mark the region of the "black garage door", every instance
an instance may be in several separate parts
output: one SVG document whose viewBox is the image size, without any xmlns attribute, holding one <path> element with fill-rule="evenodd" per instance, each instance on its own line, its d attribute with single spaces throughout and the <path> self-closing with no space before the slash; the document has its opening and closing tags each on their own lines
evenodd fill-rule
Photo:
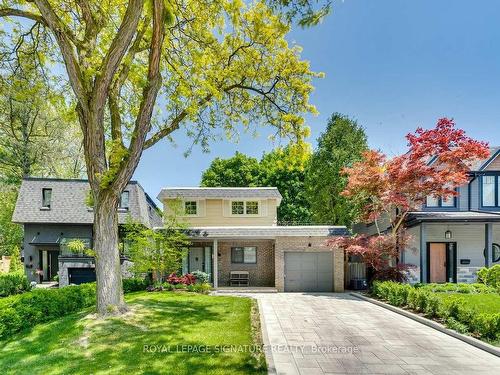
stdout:
<svg viewBox="0 0 500 375">
<path fill-rule="evenodd" d="M 69 283 L 78 285 L 83 283 L 87 283 L 96 281 L 95 269 L 93 268 L 70 268 L 68 269 L 69 279 Z"/>
<path fill-rule="evenodd" d="M 331 252 L 285 252 L 285 291 L 292 292 L 329 292 L 333 291 L 333 261 Z"/>
</svg>

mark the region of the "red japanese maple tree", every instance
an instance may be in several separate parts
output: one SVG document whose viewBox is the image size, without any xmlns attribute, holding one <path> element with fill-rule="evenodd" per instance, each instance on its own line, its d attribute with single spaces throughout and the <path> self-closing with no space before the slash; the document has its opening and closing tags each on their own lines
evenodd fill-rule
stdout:
<svg viewBox="0 0 500 375">
<path fill-rule="evenodd" d="M 406 135 L 409 149 L 405 154 L 389 159 L 383 153 L 373 150 L 365 152 L 363 160 L 344 170 L 348 178 L 348 184 L 343 194 L 359 203 L 362 207 L 360 220 L 366 223 L 375 223 L 378 234 L 374 236 L 359 235 L 351 238 L 340 238 L 329 241 L 330 245 L 344 248 L 349 254 L 360 255 L 363 261 L 378 271 L 385 269 L 391 265 L 391 261 L 398 256 L 399 250 L 404 248 L 408 240 L 403 224 L 409 213 L 418 210 L 429 196 L 439 197 L 445 200 L 458 195 L 455 188 L 468 182 L 468 172 L 475 161 L 489 157 L 489 151 L 487 143 L 474 140 L 467 136 L 464 130 L 455 128 L 454 120 L 443 118 L 438 120 L 435 129 L 426 130 L 419 128 L 412 134 Z M 385 223 L 384 228 L 379 227 L 381 220 Z"/>
</svg>

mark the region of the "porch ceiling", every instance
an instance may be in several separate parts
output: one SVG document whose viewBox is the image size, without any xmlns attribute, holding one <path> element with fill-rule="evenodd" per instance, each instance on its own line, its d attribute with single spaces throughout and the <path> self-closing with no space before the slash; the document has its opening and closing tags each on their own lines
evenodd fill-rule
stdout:
<svg viewBox="0 0 500 375">
<path fill-rule="evenodd" d="M 277 237 L 283 237 L 287 236 L 294 237 L 318 237 L 341 236 L 350 235 L 345 226 L 236 226 L 234 227 L 197 227 L 189 229 L 189 236 L 193 239 L 273 239 Z"/>
<path fill-rule="evenodd" d="M 431 212 L 412 212 L 410 213 L 406 222 L 408 227 L 414 226 L 424 222 L 433 222 L 456 223 L 465 223 L 469 222 L 482 223 L 500 222 L 500 213 L 477 211 L 465 211 L 461 212 L 457 211 L 451 212 L 437 212 L 433 211 Z"/>
</svg>

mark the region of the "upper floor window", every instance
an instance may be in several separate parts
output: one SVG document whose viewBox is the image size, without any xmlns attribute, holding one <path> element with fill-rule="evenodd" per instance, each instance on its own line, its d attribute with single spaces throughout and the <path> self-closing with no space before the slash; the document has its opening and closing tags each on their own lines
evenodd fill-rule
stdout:
<svg viewBox="0 0 500 375">
<path fill-rule="evenodd" d="M 197 215 L 197 201 L 185 201 L 184 204 L 184 211 L 185 215 Z"/>
<path fill-rule="evenodd" d="M 231 204 L 231 211 L 232 215 L 258 215 L 259 213 L 259 202 L 257 201 L 232 201 Z"/>
<path fill-rule="evenodd" d="M 50 188 L 43 188 L 42 191 L 42 207 L 45 208 L 51 208 L 51 201 L 52 189 Z"/>
<path fill-rule="evenodd" d="M 231 213 L 234 215 L 243 215 L 244 213 L 244 201 L 233 201 L 231 204 Z"/>
<path fill-rule="evenodd" d="M 481 183 L 482 187 L 481 192 L 482 190 L 482 207 L 499 207 L 500 203 L 499 179 L 500 176 L 492 175 L 486 175 L 482 176 Z"/>
<path fill-rule="evenodd" d="M 129 191 L 123 191 L 120 197 L 119 208 L 122 209 L 129 209 Z"/>
<path fill-rule="evenodd" d="M 426 207 L 431 208 L 449 208 L 456 207 L 456 197 L 452 196 L 451 196 L 447 198 L 443 198 L 435 196 L 428 196 L 426 199 Z"/>
</svg>

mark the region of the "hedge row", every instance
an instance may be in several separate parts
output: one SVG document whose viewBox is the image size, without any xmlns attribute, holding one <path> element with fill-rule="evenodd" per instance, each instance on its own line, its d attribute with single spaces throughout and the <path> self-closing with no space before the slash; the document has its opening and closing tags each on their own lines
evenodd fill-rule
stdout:
<svg viewBox="0 0 500 375">
<path fill-rule="evenodd" d="M 14 272 L 12 273 L 0 274 L 0 297 L 6 297 L 11 295 L 23 293 L 32 289 L 29 282 L 25 274 L 21 272 Z"/>
<path fill-rule="evenodd" d="M 432 292 L 443 293 L 450 293 L 473 294 L 497 293 L 496 288 L 480 283 L 464 284 L 466 283 L 445 283 L 441 284 L 435 283 L 428 284 L 416 284 L 415 287 L 424 289 Z"/>
<path fill-rule="evenodd" d="M 96 288 L 95 283 L 88 283 L 75 286 L 71 286 L 55 289 L 35 289 L 29 292 L 0 299 L 0 340 L 12 334 L 41 323 L 50 321 L 95 305 L 96 301 Z M 148 284 L 147 280 L 139 278 L 123 279 L 123 287 L 125 293 L 137 291 L 145 291 Z"/>
<path fill-rule="evenodd" d="M 374 282 L 372 289 L 372 294 L 376 297 L 385 300 L 390 304 L 396 306 L 406 307 L 422 313 L 431 318 L 438 318 L 442 320 L 451 328 L 456 329 L 462 332 L 469 332 L 490 340 L 495 340 L 500 339 L 500 313 L 489 314 L 487 313 L 478 313 L 477 311 L 466 306 L 465 301 L 461 298 L 454 298 L 446 299 L 440 298 L 438 294 L 425 288 L 417 288 L 407 284 L 402 284 L 394 282 Z"/>
<path fill-rule="evenodd" d="M 142 278 L 130 278 L 126 279 L 123 279 L 123 287 L 124 293 L 134 292 L 139 291 L 145 291 L 149 284 L 149 280 Z"/>
<path fill-rule="evenodd" d="M 73 286 L 69 286 L 57 289 L 34 289 L 33 291 L 18 295 L 7 297 L 0 301 L 0 338 L 5 338 L 12 334 L 27 328 L 32 327 L 40 323 L 47 322 L 91 306 L 95 305 L 96 301 L 96 292 L 95 283 Z"/>
</svg>

